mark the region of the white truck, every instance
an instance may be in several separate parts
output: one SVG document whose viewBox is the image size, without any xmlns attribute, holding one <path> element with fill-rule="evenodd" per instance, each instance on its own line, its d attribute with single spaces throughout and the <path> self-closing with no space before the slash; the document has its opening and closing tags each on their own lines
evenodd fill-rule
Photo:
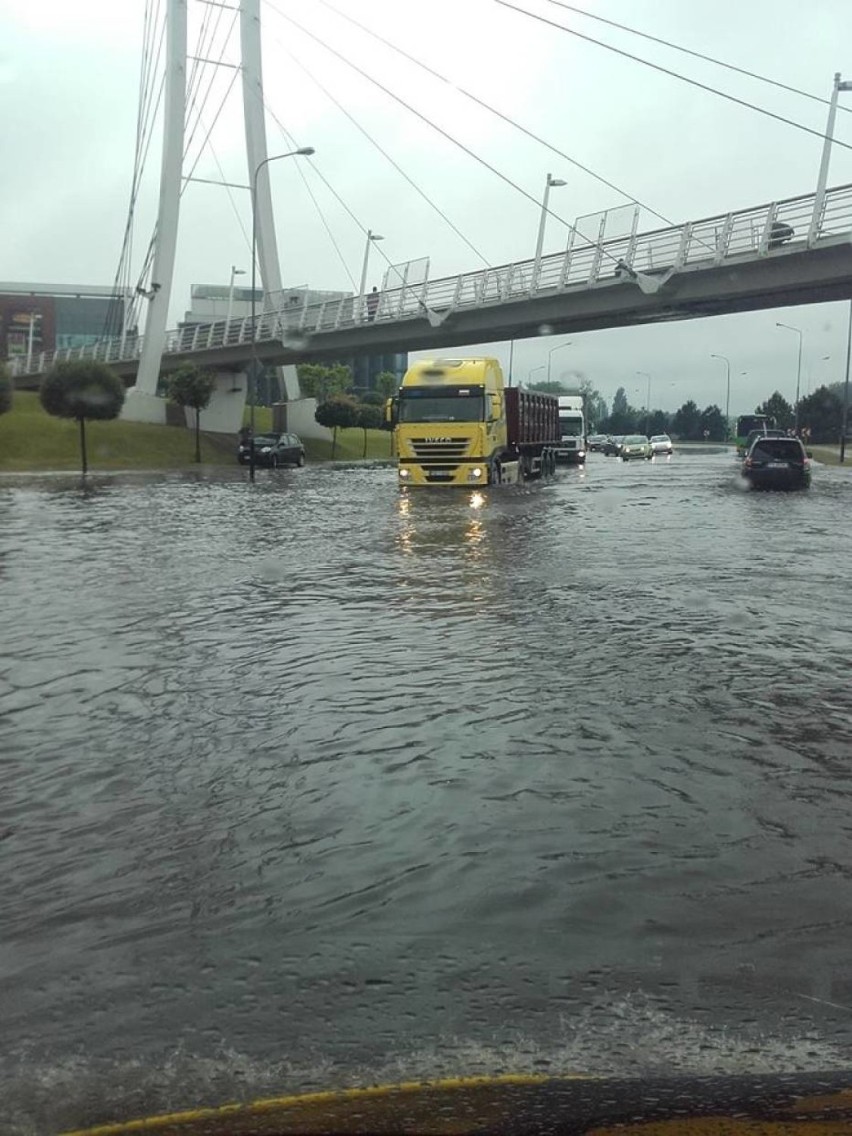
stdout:
<svg viewBox="0 0 852 1136">
<path fill-rule="evenodd" d="M 558 399 L 559 427 L 560 440 L 555 449 L 555 455 L 558 462 L 581 464 L 585 462 L 586 454 L 586 431 L 583 408 L 583 397 L 579 395 L 559 395 Z"/>
</svg>

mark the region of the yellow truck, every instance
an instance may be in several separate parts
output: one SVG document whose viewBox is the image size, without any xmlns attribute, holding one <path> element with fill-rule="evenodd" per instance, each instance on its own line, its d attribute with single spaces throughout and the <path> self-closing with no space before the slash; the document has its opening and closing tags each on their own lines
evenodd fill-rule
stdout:
<svg viewBox="0 0 852 1136">
<path fill-rule="evenodd" d="M 500 363 L 492 357 L 465 359 L 444 359 L 414 362 L 406 373 L 397 396 L 386 404 L 386 416 L 394 426 L 400 486 L 452 485 L 470 487 L 517 482 L 554 474 L 556 465 L 556 451 L 560 443 L 558 400 L 552 396 L 505 385 Z"/>
</svg>

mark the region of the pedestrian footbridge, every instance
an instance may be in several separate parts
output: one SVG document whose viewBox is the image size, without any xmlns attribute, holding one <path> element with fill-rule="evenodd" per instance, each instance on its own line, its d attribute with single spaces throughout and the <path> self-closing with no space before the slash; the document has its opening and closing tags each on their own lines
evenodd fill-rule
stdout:
<svg viewBox="0 0 852 1136">
<path fill-rule="evenodd" d="M 253 330 L 251 318 L 186 326 L 167 333 L 162 371 L 190 362 L 221 371 L 243 371 L 253 357 L 267 364 L 289 364 L 371 354 L 445 348 L 555 333 L 569 333 L 852 298 L 852 184 L 830 188 L 819 201 L 813 193 L 674 226 L 595 242 L 572 231 L 566 249 L 543 257 L 383 291 L 376 311 L 368 311 L 360 297 L 351 296 L 318 304 L 258 312 Z M 10 363 L 18 387 L 37 386 L 41 376 L 55 362 L 79 358 L 103 360 L 133 384 L 143 340 L 124 336 L 89 346 L 18 358 Z"/>
</svg>

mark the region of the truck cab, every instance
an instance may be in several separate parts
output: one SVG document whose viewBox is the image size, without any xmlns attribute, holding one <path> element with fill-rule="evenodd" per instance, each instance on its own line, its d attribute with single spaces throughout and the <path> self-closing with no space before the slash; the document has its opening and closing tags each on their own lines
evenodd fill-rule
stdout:
<svg viewBox="0 0 852 1136">
<path fill-rule="evenodd" d="M 489 483 L 489 468 L 495 450 L 505 445 L 505 420 L 502 373 L 496 360 L 482 359 L 420 361 L 413 363 L 405 374 L 396 403 L 396 436 L 400 484 L 451 484 L 472 486 Z"/>
<path fill-rule="evenodd" d="M 557 460 L 565 463 L 584 464 L 586 457 L 586 428 L 584 416 L 582 395 L 562 395 L 558 397 L 559 413 L 559 429 L 560 439 L 555 451 Z"/>
<path fill-rule="evenodd" d="M 389 403 L 386 414 L 394 422 L 400 486 L 449 485 L 473 487 L 504 483 L 515 483 L 551 472 L 555 462 L 551 451 L 557 437 L 556 400 L 547 395 L 505 387 L 501 368 L 497 359 L 487 358 L 423 360 L 414 362 L 406 373 L 396 399 Z"/>
</svg>

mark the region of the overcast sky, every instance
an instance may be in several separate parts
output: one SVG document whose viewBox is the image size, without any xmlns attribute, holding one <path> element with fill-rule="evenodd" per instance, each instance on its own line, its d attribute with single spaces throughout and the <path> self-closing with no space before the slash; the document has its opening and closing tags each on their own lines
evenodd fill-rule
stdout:
<svg viewBox="0 0 852 1136">
<path fill-rule="evenodd" d="M 429 256 L 432 278 L 480 267 L 482 262 L 315 83 L 316 77 L 493 265 L 531 257 L 540 211 L 528 200 L 282 17 L 287 13 L 539 200 L 547 172 L 568 182 L 551 194 L 552 209 L 567 220 L 627 203 L 625 198 L 524 136 L 341 19 L 318 0 L 263 0 L 266 105 L 270 154 L 290 148 L 289 136 L 317 150 L 314 160 L 290 159 L 271 166 L 284 283 L 348 290 L 359 277 L 367 226 L 385 236 L 380 249 L 393 263 Z M 813 191 L 821 152 L 820 140 L 499 6 L 494 0 L 329 0 L 445 76 L 516 119 L 657 212 L 679 222 Z M 126 218 L 135 140 L 144 0 L 0 0 L 0 59 L 3 245 L 0 278 L 9 281 L 110 284 L 114 277 Z M 779 318 L 805 332 L 802 388 L 843 377 L 848 304 L 828 304 L 641 328 L 582 333 L 552 357 L 554 377 L 589 376 L 608 399 L 623 384 L 635 405 L 644 405 L 646 381 L 636 371 L 652 374 L 652 405 L 673 409 L 689 397 L 724 406 L 725 367 L 711 352 L 731 358 L 732 414 L 748 410 L 778 387 L 791 400 L 795 392 L 797 336 L 774 326 Z M 852 65 L 851 0 L 815 0 L 807 7 L 784 0 L 581 0 L 580 7 L 827 98 L 835 71 Z M 183 315 L 192 283 L 228 283 L 230 266 L 250 267 L 248 193 L 191 183 L 183 196 L 171 323 Z M 819 130 L 825 129 L 827 107 L 669 50 L 539 0 L 516 0 L 530 10 Z M 216 110 L 234 71 L 218 67 L 183 173 L 214 179 L 247 181 L 238 81 L 217 119 Z M 139 201 L 135 248 L 138 267 L 156 213 L 160 136 L 154 135 Z M 515 374 L 523 380 L 563 338 L 520 341 L 514 351 Z M 852 150 L 834 148 L 829 184 L 852 182 Z M 545 251 L 563 248 L 568 229 L 550 219 Z M 189 0 L 191 53 L 207 5 Z M 852 145 L 852 113 L 839 112 L 835 137 Z M 341 250 L 343 265 L 301 177 L 303 173 Z M 218 57 L 232 13 L 223 10 L 214 52 Z M 381 283 L 382 260 L 375 254 L 368 283 Z M 223 59 L 238 63 L 238 36 L 234 33 Z M 357 220 L 333 197 L 317 173 L 328 181 Z M 488 348 L 508 362 L 508 344 Z M 201 137 L 211 127 L 210 146 L 199 154 Z"/>
</svg>

